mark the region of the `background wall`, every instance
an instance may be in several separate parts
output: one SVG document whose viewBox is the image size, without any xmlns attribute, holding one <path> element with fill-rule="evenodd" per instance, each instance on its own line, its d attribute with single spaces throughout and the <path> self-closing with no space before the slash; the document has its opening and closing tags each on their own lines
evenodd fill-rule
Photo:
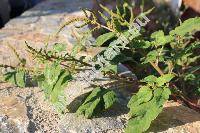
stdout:
<svg viewBox="0 0 200 133">
<path fill-rule="evenodd" d="M 18 16 L 26 10 L 32 7 L 43 0 L 0 0 L 0 27 L 4 27 L 3 26 L 10 18 L 14 18 L 14 17 Z"/>
</svg>

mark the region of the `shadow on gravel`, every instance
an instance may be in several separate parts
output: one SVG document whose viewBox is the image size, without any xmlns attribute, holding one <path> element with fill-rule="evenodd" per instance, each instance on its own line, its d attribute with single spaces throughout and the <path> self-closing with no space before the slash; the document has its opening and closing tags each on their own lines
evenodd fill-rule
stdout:
<svg viewBox="0 0 200 133">
<path fill-rule="evenodd" d="M 83 94 L 74 99 L 68 106 L 67 109 L 68 109 L 70 113 L 75 113 L 76 111 L 81 105 L 89 95 L 91 92 L 90 92 Z"/>
<path fill-rule="evenodd" d="M 27 103 L 26 103 L 27 115 L 29 119 L 28 129 L 27 129 L 29 133 L 35 133 L 37 129 L 35 123 L 32 121 L 31 121 L 33 118 L 32 110 L 33 110 L 31 106 L 27 106 Z M 27 102 L 32 96 L 34 94 L 29 95 L 31 96 L 26 97 L 25 102 Z"/>
<path fill-rule="evenodd" d="M 98 115 L 95 115 L 95 118 L 104 117 L 116 117 L 121 115 L 124 114 L 128 113 L 128 108 L 123 104 L 121 104 L 118 100 L 110 109 L 102 111 L 102 113 L 100 110 L 100 112 L 97 110 L 99 113 Z M 76 111 L 81 105 L 89 95 L 92 92 L 88 92 L 88 93 L 83 94 L 74 99 L 68 106 L 67 109 L 68 109 L 70 113 L 75 113 Z"/>
<path fill-rule="evenodd" d="M 169 107 L 165 107 L 163 110 L 163 112 L 159 115 L 157 119 L 153 121 L 149 130 L 147 131 L 150 132 L 160 132 L 168 130 L 170 128 L 176 128 L 178 131 L 182 129 L 182 127 L 178 128 L 178 126 L 182 126 L 186 124 L 191 124 L 189 127 L 194 128 L 195 127 L 198 128 L 196 126 L 192 127 L 192 123 L 199 121 L 200 121 L 200 114 L 188 108 L 183 105 L 176 106 L 170 105 Z M 113 105 L 113 107 L 108 110 L 103 111 L 101 112 L 97 115 L 94 117 L 96 118 L 105 117 L 103 118 L 110 117 L 116 117 L 128 113 L 129 109 L 127 108 L 125 103 L 122 104 L 122 103 L 118 101 L 117 103 Z M 84 101 L 86 98 L 90 93 L 91 92 L 87 93 L 86 93 L 74 99 L 74 101 L 72 101 L 68 107 L 68 109 L 70 112 L 71 113 L 75 113 L 76 111 Z"/>
</svg>

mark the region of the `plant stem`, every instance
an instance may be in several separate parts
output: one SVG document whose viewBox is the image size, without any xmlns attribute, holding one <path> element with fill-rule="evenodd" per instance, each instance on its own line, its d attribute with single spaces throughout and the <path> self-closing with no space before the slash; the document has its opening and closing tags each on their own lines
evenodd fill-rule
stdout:
<svg viewBox="0 0 200 133">
<path fill-rule="evenodd" d="M 101 27 L 108 30 L 112 32 L 116 32 L 115 31 L 111 29 L 106 26 L 99 24 L 99 23 L 97 24 L 101 26 L 99 27 Z"/>
<path fill-rule="evenodd" d="M 149 63 L 157 70 L 157 71 L 161 76 L 165 74 L 164 73 L 159 67 L 159 66 L 152 62 Z"/>
<path fill-rule="evenodd" d="M 15 66 L 17 67 L 9 65 L 0 64 L 1 69 L 2 68 L 6 68 L 10 67 L 12 69 L 17 69 L 15 68 L 24 69 L 26 71 L 30 72 L 34 72 L 34 69 L 32 68 L 27 68 L 19 66 Z"/>
</svg>

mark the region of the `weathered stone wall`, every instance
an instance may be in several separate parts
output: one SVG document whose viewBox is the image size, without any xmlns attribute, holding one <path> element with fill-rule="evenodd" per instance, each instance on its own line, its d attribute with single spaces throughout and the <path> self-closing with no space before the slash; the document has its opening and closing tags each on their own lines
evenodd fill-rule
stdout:
<svg viewBox="0 0 200 133">
<path fill-rule="evenodd" d="M 78 117 L 73 113 L 68 113 L 64 115 L 58 115 L 46 99 L 42 91 L 38 88 L 25 88 L 23 89 L 14 87 L 8 84 L 2 84 L 1 82 L 0 87 L 0 132 L 17 133 L 32 133 L 36 132 L 69 133 L 123 133 L 123 129 L 127 122 L 126 109 L 122 103 L 117 104 L 116 106 L 107 112 L 103 112 L 98 118 L 86 119 L 82 117 Z M 152 123 L 151 127 L 148 132 L 157 133 L 200 133 L 200 114 L 176 102 L 170 101 L 165 104 L 165 107 L 163 111 L 156 120 Z M 76 89 L 80 87 L 80 83 L 73 83 L 69 86 L 68 90 L 72 90 L 75 85 Z M 87 91 L 82 88 L 77 90 L 81 91 Z M 72 97 L 68 97 L 68 101 L 72 99 Z"/>
<path fill-rule="evenodd" d="M 21 16 L 11 20 L 6 24 L 4 28 L 0 30 L 0 63 L 4 62 L 8 64 L 15 65 L 17 64 L 17 60 L 14 56 L 13 52 L 8 48 L 7 44 L 9 44 L 16 48 L 17 52 L 20 53 L 21 57 L 25 57 L 27 58 L 30 56 L 26 53 L 25 48 L 25 41 L 32 46 L 36 47 L 37 48 L 44 47 L 45 43 L 45 42 L 49 36 L 54 34 L 64 22 L 75 16 L 81 16 L 82 14 L 80 10 L 80 7 L 91 7 L 91 2 L 88 0 L 72 0 L 74 1 L 68 0 L 48 0 L 41 3 L 35 7 L 23 13 Z M 58 38 L 54 38 L 49 40 L 49 44 L 51 44 L 55 42 L 59 42 L 61 43 L 63 42 L 69 44 L 68 48 L 70 49 L 71 47 L 71 43 L 70 43 L 72 40 L 70 31 L 71 31 L 70 27 L 63 29 Z M 32 60 L 30 60 L 32 59 L 28 60 L 28 64 L 31 64 Z"/>
<path fill-rule="evenodd" d="M 0 132 L 27 132 L 31 133 L 36 132 L 48 132 L 79 133 L 122 133 L 127 121 L 126 117 L 127 109 L 124 103 L 125 103 L 126 97 L 120 96 L 119 104 L 108 112 L 103 112 L 99 118 L 89 119 L 78 117 L 73 113 L 68 113 L 62 116 L 58 115 L 49 103 L 45 100 L 43 92 L 38 88 L 25 88 L 23 89 L 14 87 L 8 84 L 0 83 Z M 0 63 L 17 64 L 17 61 L 12 52 L 6 45 L 9 44 L 13 46 L 22 57 L 28 57 L 28 55 L 25 51 L 25 40 L 32 46 L 37 48 L 44 47 L 44 43 L 48 36 L 56 32 L 61 24 L 72 17 L 82 15 L 82 14 L 78 7 L 91 7 L 91 1 L 87 0 L 46 0 L 46 1 L 38 5 L 32 9 L 24 13 L 19 17 L 12 20 L 2 29 L 0 31 Z M 152 125 L 150 131 L 154 132 L 173 133 L 200 133 L 200 114 L 176 102 L 169 102 L 165 104 L 164 111 Z M 74 101 L 79 94 L 83 94 L 89 91 L 86 86 L 81 85 L 79 82 L 71 82 L 65 92 L 65 93 L 68 98 L 68 102 Z M 51 44 L 55 42 L 64 42 L 69 44 L 68 49 L 72 47 L 73 40 L 70 34 L 70 27 L 68 27 L 60 34 L 58 38 L 50 39 L 49 42 Z M 29 64 L 31 64 L 33 60 L 29 60 Z"/>
</svg>

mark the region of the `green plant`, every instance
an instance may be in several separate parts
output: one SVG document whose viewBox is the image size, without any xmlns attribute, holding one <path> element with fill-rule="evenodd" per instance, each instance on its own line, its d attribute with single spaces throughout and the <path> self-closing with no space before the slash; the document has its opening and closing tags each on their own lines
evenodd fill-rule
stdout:
<svg viewBox="0 0 200 133">
<path fill-rule="evenodd" d="M 50 100 L 55 106 L 61 112 L 65 110 L 66 106 L 66 96 L 65 98 L 63 91 L 64 93 L 64 88 L 66 87 L 68 83 L 72 78 L 70 72 L 61 68 L 61 66 L 56 62 L 55 62 L 51 64 L 48 64 L 45 68 L 43 75 L 40 75 L 39 82 L 39 87 L 42 88 L 45 93 L 46 98 Z"/>
<path fill-rule="evenodd" d="M 157 117 L 162 110 L 163 106 L 163 105 L 169 98 L 169 96 L 171 93 L 169 86 L 166 84 L 170 82 L 174 75 L 168 74 L 158 77 L 158 78 L 152 75 L 145 78 L 142 82 L 145 82 L 146 85 L 140 87 L 140 89 L 138 93 L 131 98 L 128 104 L 128 106 L 130 109 L 129 115 L 131 118 L 128 123 L 126 130 L 127 133 L 132 133 L 133 131 L 140 132 L 138 133 L 146 131 L 150 126 L 151 122 L 152 121 Z"/>
<path fill-rule="evenodd" d="M 138 133 L 144 132 L 149 128 L 151 123 L 159 114 L 162 110 L 164 103 L 168 100 L 170 95 L 176 95 L 183 98 L 188 97 L 188 89 L 191 85 L 193 88 L 193 93 L 199 94 L 200 86 L 200 81 L 199 72 L 200 68 L 199 63 L 199 51 L 200 44 L 199 40 L 193 41 L 193 36 L 195 32 L 200 30 L 200 18 L 194 18 L 187 20 L 167 34 L 160 30 L 153 33 L 148 37 L 145 33 L 145 27 L 141 27 L 140 33 L 136 32 L 134 28 L 131 33 L 128 30 L 132 28 L 132 22 L 143 15 L 147 15 L 151 13 L 152 9 L 134 16 L 133 9 L 132 11 L 133 6 L 128 3 L 124 2 L 122 6 L 118 5 L 115 11 L 109 10 L 108 8 L 101 5 L 101 7 L 110 17 L 106 16 L 101 12 L 98 13 L 104 20 L 107 23 L 104 25 L 99 22 L 94 12 L 88 9 L 84 9 L 85 17 L 72 19 L 64 24 L 59 30 L 60 31 L 66 26 L 75 22 L 82 22 L 81 25 L 76 26 L 77 30 L 87 25 L 93 25 L 94 28 L 87 31 L 78 31 L 79 35 L 75 35 L 77 42 L 74 46 L 72 52 L 66 52 L 66 44 L 55 44 L 52 49 L 48 50 L 47 47 L 37 50 L 27 44 L 27 49 L 37 60 L 37 64 L 45 64 L 45 67 L 36 68 L 34 69 L 26 68 L 24 64 L 19 67 L 23 67 L 24 72 L 17 71 L 15 78 L 8 73 L 5 75 L 7 80 L 15 80 L 14 83 L 23 88 L 25 82 L 24 78 L 25 73 L 30 74 L 39 84 L 39 85 L 43 90 L 47 99 L 53 103 L 59 111 L 64 112 L 66 108 L 66 101 L 63 91 L 72 78 L 76 78 L 73 76 L 86 68 L 84 67 L 91 67 L 88 59 L 84 56 L 75 56 L 82 51 L 87 50 L 88 43 L 91 43 L 90 47 L 97 47 L 106 46 L 106 49 L 110 48 L 112 43 L 118 39 L 122 35 L 129 39 L 125 49 L 120 45 L 121 49 L 119 54 L 109 61 L 109 65 L 105 67 L 102 71 L 103 74 L 111 77 L 120 80 L 117 74 L 117 65 L 120 63 L 128 63 L 140 81 L 139 92 L 133 95 L 128 104 L 130 120 L 125 131 L 129 133 L 133 132 Z M 101 87 L 97 87 L 90 94 L 76 112 L 88 118 L 90 118 L 100 112 L 110 108 L 117 101 L 117 96 L 112 90 Z M 106 33 L 98 37 L 95 43 L 90 42 L 91 33 L 96 30 L 104 30 Z M 97 55 L 103 55 L 106 50 L 102 50 L 91 60 L 95 61 L 99 59 Z M 99 69 L 99 65 L 95 63 L 95 68 Z M 17 66 L 16 70 L 18 70 L 19 66 Z"/>
<path fill-rule="evenodd" d="M 82 105 L 80 106 L 76 112 L 76 113 L 80 115 L 84 115 L 87 118 L 91 118 L 94 114 L 98 114 L 97 113 L 102 111 L 103 110 L 109 109 L 115 102 L 116 100 L 116 96 L 115 92 L 110 90 L 99 87 L 98 87 L 94 89 L 91 93 L 86 99 Z"/>
<path fill-rule="evenodd" d="M 25 76 L 25 72 L 22 70 L 15 70 L 11 72 L 7 72 L 4 76 L 4 80 L 8 82 L 10 82 L 18 86 L 19 87 L 23 87 L 21 88 L 25 87 L 26 80 Z"/>
</svg>

